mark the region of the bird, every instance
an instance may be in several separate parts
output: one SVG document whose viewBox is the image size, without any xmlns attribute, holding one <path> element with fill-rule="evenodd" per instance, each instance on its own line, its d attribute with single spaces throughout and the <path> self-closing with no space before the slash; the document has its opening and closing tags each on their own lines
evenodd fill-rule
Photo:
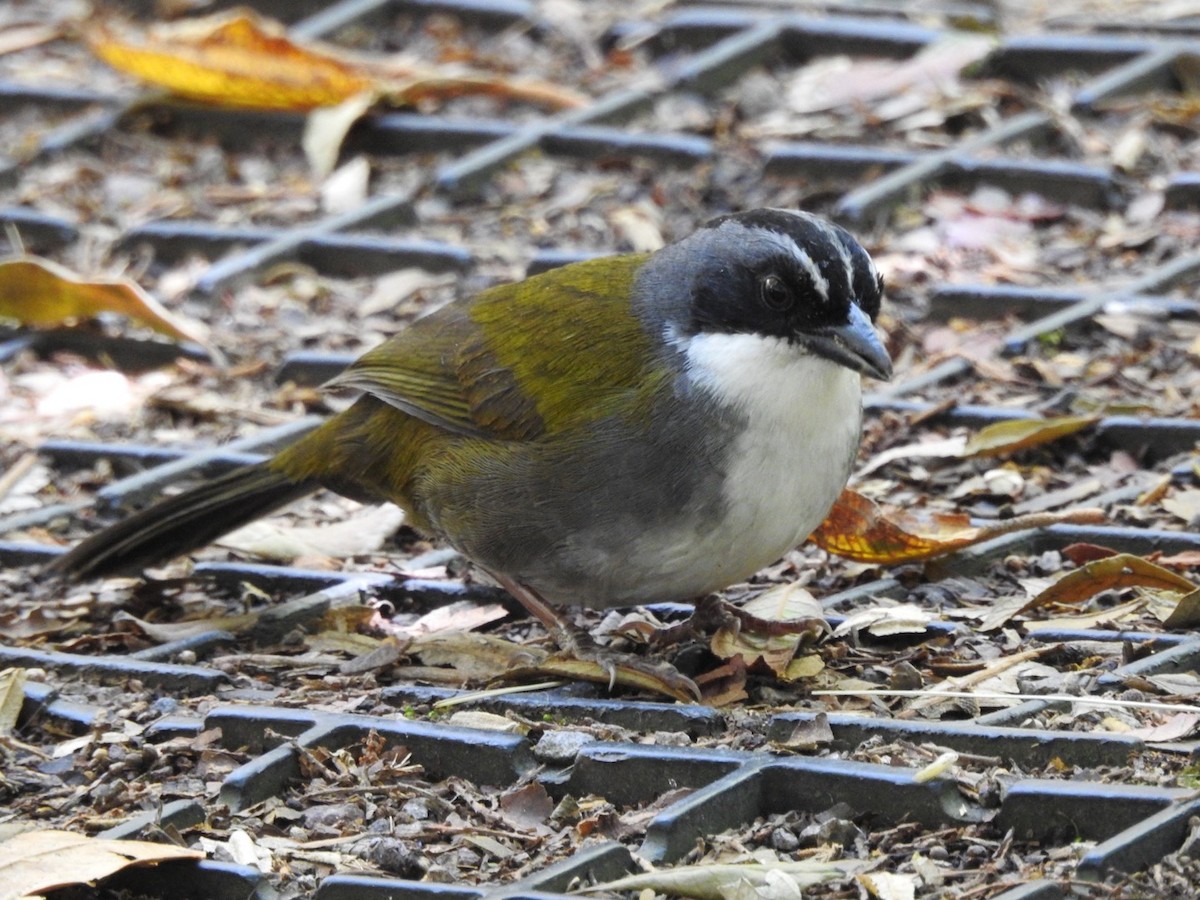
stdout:
<svg viewBox="0 0 1200 900">
<path fill-rule="evenodd" d="M 716 216 L 682 239 L 651 253 L 617 255 L 577 262 L 449 302 L 359 357 L 327 387 L 361 392 L 351 405 L 272 457 L 222 474 L 118 521 L 57 556 L 47 572 L 71 580 L 135 572 L 184 554 L 323 487 L 363 503 L 395 502 L 418 531 L 443 539 L 491 576 L 547 627 L 562 650 L 586 658 L 590 645 L 558 610 L 565 605 L 596 609 L 697 600 L 744 580 L 800 544 L 825 517 L 850 476 L 862 436 L 862 376 L 888 380 L 893 364 L 877 329 L 884 281 L 864 247 L 845 228 L 809 211 L 763 208 Z"/>
</svg>

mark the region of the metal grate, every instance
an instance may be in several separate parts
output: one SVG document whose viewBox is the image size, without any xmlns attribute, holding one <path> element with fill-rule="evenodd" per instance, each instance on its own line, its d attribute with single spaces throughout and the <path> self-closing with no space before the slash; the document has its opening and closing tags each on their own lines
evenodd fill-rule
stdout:
<svg viewBox="0 0 1200 900">
<path fill-rule="evenodd" d="M 604 40 L 629 48 L 639 62 L 581 109 L 555 115 L 380 114 L 359 125 L 346 152 L 367 154 L 391 174 L 407 160 L 415 170 L 350 213 L 228 227 L 215 219 L 159 219 L 123 227 L 115 246 L 162 263 L 197 255 L 209 263 L 186 302 L 205 307 L 288 261 L 333 277 L 366 277 L 408 267 L 479 277 L 490 255 L 467 240 L 424 236 L 453 232 L 454 222 L 523 199 L 503 174 L 531 154 L 544 156 L 552 170 L 620 165 L 642 195 L 662 177 L 674 185 L 705 167 L 730 166 L 746 186 L 746 206 L 774 197 L 824 196 L 827 211 L 887 245 L 892 210 L 934 189 L 968 191 L 982 184 L 1105 213 L 1153 181 L 1164 190 L 1164 215 L 1196 208 L 1200 173 L 1164 164 L 1133 176 L 1086 152 L 1063 153 L 1082 134 L 1110 133 L 1123 125 L 1118 100 L 1176 92 L 1176 64 L 1200 52 L 1195 24 L 1093 22 L 1068 32 L 1003 38 L 980 75 L 1013 84 L 1013 106 L 932 148 L 891 137 L 868 143 L 763 139 L 735 154 L 717 138 L 670 129 L 656 103 L 699 95 L 718 103 L 752 71 L 794 69 L 819 54 L 907 58 L 941 38 L 958 15 L 987 13 L 948 5 L 914 25 L 897 5 L 836 5 L 801 15 L 771 2 L 718 8 L 683 4 L 652 20 L 614 22 Z M 1080 838 L 1098 842 L 1077 864 L 1077 878 L 1095 882 L 1146 868 L 1181 846 L 1200 807 L 1192 792 L 1176 788 L 1017 777 L 991 807 L 966 801 L 948 781 L 918 782 L 909 768 L 747 751 L 598 742 L 584 745 L 569 764 L 546 764 L 539 777 L 553 795 L 599 793 L 617 802 L 644 804 L 673 786 L 697 788 L 653 819 L 639 853 L 657 864 L 679 860 L 703 837 L 787 809 L 818 811 L 841 802 L 883 827 L 910 820 L 932 829 L 988 819 L 1020 840 L 1058 847 Z M 148 130 L 169 142 L 202 134 L 228 148 L 247 148 L 266 135 L 281 146 L 298 145 L 302 118 L 211 109 L 76 85 L 31 85 L 0 76 L 2 114 L 39 116 L 39 136 L 25 153 L 0 159 L 0 220 L 16 227 L 30 250 L 65 255 L 82 242 L 89 226 L 58 210 L 16 204 L 21 184 L 65 153 L 93 153 L 121 135 Z M 311 748 L 337 749 L 376 733 L 410 751 L 429 773 L 509 786 L 539 764 L 527 739 L 387 717 L 331 714 L 248 703 L 216 707 L 203 716 L 165 716 L 150 729 L 163 739 L 221 729 L 220 745 L 252 757 L 223 780 L 219 801 L 235 812 L 273 795 L 299 776 L 298 753 Z M 1195 320 L 1200 306 L 1186 287 L 1198 277 L 1200 252 L 1166 258 L 1109 258 L 1070 285 L 951 284 L 931 289 L 925 316 L 1009 322 L 998 352 L 1009 356 L 1068 328 L 1087 344 L 1094 316 L 1117 305 Z M 1083 769 L 1120 765 L 1152 750 L 1140 739 L 1109 734 L 1069 733 L 1038 727 L 1039 716 L 1062 701 L 1046 700 L 950 723 L 830 715 L 835 751 L 850 751 L 872 736 L 923 742 L 1006 760 L 1019 771 L 1056 761 Z M 188 451 L 135 442 L 51 441 L 40 449 L 46 460 L 65 471 L 107 460 L 128 474 L 96 492 L 95 500 L 111 508 L 138 503 L 180 479 L 204 476 L 258 458 L 315 424 L 306 418 L 229 444 Z M 295 36 L 334 40 L 347 30 L 392 28 L 398 15 L 450 14 L 482 36 L 540 28 L 538 7 L 515 0 L 425 3 L 348 0 L 328 6 L 266 3 L 253 4 L 264 13 L 290 18 Z M 89 655 L 0 647 L 0 664 L 42 669 L 60 678 L 137 681 L 184 694 L 214 691 L 226 677 L 210 666 L 167 662 L 185 650 L 202 659 L 233 639 L 213 631 L 133 655 Z M 290 598 L 255 637 L 266 642 L 364 589 L 434 603 L 455 588 L 371 573 L 331 573 L 229 563 L 205 563 L 196 576 L 258 584 Z M 316 895 L 323 900 L 381 897 L 559 897 L 575 879 L 616 877 L 633 865 L 623 845 L 605 842 L 515 884 L 475 889 L 344 873 L 325 878 Z M 717 736 L 727 725 L 721 711 L 618 700 L 570 690 L 482 702 L 488 709 L 616 724 L 635 731 Z M 1013 535 L 963 552 L 926 571 L 931 580 L 969 575 L 1010 554 L 1034 555 L 1085 541 L 1131 552 L 1200 550 L 1195 533 L 1115 526 L 1056 527 L 1034 535 Z M 1022 408 L 965 403 L 943 410 L 925 397 L 940 386 L 969 384 L 972 365 L 960 356 L 898 380 L 867 399 L 873 415 L 932 413 L 927 426 L 974 426 L 1027 414 Z M 1096 427 L 1096 447 L 1126 450 L 1182 485 L 1193 478 L 1192 466 L 1171 461 L 1200 438 L 1197 420 L 1109 416 Z M 1132 675 L 1196 671 L 1200 642 L 1189 635 L 1093 630 L 1031 633 L 1028 643 L 1118 641 L 1142 647 L 1144 654 L 1089 687 L 1095 693 L 1118 688 Z M 195 897 L 270 895 L 268 883 L 252 868 L 207 862 L 187 875 Z M 103 712 L 36 685 L 27 692 L 24 720 L 88 729 Z M 279 380 L 315 385 L 339 370 L 354 354 L 303 348 L 277 366 Z M 205 818 L 203 802 L 184 799 L 110 829 L 109 836 L 134 836 L 153 824 L 185 827 Z M 106 337 L 101 353 L 151 366 L 198 351 L 129 338 Z M 77 334 L 7 333 L 0 354 L 83 352 Z M 523 246 L 526 272 L 615 249 L 588 240 L 577 246 Z M 0 534 L 46 526 L 81 508 L 69 502 L 13 514 L 0 521 Z M 888 579 L 824 598 L 830 613 L 843 615 L 866 596 L 904 596 L 901 583 Z M 0 561 L 9 568 L 39 563 L 57 551 L 28 539 L 0 542 Z M 396 686 L 380 698 L 395 708 L 432 703 L 450 691 Z M 124 873 L 122 884 L 142 893 L 170 886 L 171 866 Z M 762 735 L 780 741 L 813 713 L 787 712 L 768 717 Z M 1007 900 L 1069 896 L 1048 880 L 990 895 Z M 1076 73 L 1066 98 L 1041 94 L 1046 78 Z M 1109 507 L 1135 498 L 1136 486 L 1098 499 Z"/>
</svg>

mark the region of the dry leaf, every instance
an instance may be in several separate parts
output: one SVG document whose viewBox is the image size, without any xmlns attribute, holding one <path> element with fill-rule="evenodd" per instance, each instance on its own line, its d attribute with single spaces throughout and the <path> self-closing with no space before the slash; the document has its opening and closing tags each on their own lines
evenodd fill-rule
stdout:
<svg viewBox="0 0 1200 900">
<path fill-rule="evenodd" d="M 1165 721 L 1158 725 L 1130 729 L 1125 733 L 1139 738 L 1148 743 L 1153 742 L 1158 743 L 1181 740 L 1192 735 L 1200 724 L 1200 715 L 1193 713 L 1178 713 L 1167 717 Z"/>
<path fill-rule="evenodd" d="M 120 38 L 106 26 L 96 26 L 89 43 L 94 53 L 115 68 L 185 98 L 229 106 L 287 110 L 304 110 L 335 105 L 374 88 L 374 79 L 360 70 L 359 66 L 328 53 L 296 45 L 288 37 L 281 26 L 247 11 L 236 11 L 149 28 L 144 34 Z"/>
<path fill-rule="evenodd" d="M 1190 524 L 1191 523 L 1200 520 L 1200 490 L 1194 489 L 1174 491 L 1170 496 L 1164 498 L 1159 502 L 1163 509 Z"/>
<path fill-rule="evenodd" d="M 461 600 L 437 607 L 407 625 L 380 625 L 388 632 L 398 637 L 417 637 L 441 632 L 462 631 L 470 631 L 506 616 L 508 611 L 500 604 L 491 604 L 483 605 L 467 600 Z"/>
<path fill-rule="evenodd" d="M 880 871 L 858 874 L 855 879 L 866 888 L 870 895 L 878 900 L 914 900 L 916 893 L 916 876 L 905 873 L 891 873 Z"/>
<path fill-rule="evenodd" d="M 1015 452 L 1044 444 L 1083 430 L 1099 421 L 1100 416 L 1075 416 L 1046 419 L 1030 419 L 1003 421 L 987 426 L 969 438 L 964 449 L 964 456 L 991 455 Z"/>
<path fill-rule="evenodd" d="M 1093 629 L 1136 617 L 1146 609 L 1147 603 L 1145 599 L 1138 598 L 1128 602 L 1093 612 L 1059 616 L 1025 623 L 1026 631 L 1033 632 L 1049 630 L 1053 631 L 1067 629 Z"/>
<path fill-rule="evenodd" d="M 340 105 L 358 96 L 386 97 L 389 101 L 406 105 L 464 95 L 492 95 L 558 109 L 574 108 L 584 104 L 587 98 L 560 86 L 541 82 L 484 76 L 421 72 L 340 54 L 332 48 L 313 44 L 305 46 L 292 41 L 281 24 L 246 10 L 233 10 L 198 19 L 154 26 L 143 33 L 119 36 L 108 26 L 97 26 L 89 41 L 93 52 L 111 66 L 180 97 L 227 106 L 263 109 L 305 111 Z"/>
<path fill-rule="evenodd" d="M 200 323 L 187 321 L 172 314 L 135 283 L 127 279 L 84 279 L 57 263 L 35 256 L 24 257 L 0 261 L 0 317 L 14 319 L 26 325 L 37 327 L 55 326 L 76 320 L 92 318 L 101 313 L 116 313 L 127 316 L 161 333 L 182 341 L 191 341 L 206 347 L 211 357 L 218 358 L 216 351 L 206 345 L 206 331 Z"/>
<path fill-rule="evenodd" d="M 904 603 L 886 607 L 881 607 L 858 610 L 848 616 L 834 631 L 834 637 L 862 630 L 879 637 L 891 636 L 897 634 L 924 633 L 935 617 L 932 613 L 913 604 Z"/>
<path fill-rule="evenodd" d="M 1103 591 L 1137 586 L 1187 592 L 1196 591 L 1196 586 L 1191 581 L 1169 570 L 1131 554 L 1120 554 L 1091 562 L 1065 575 L 1024 605 L 1019 612 L 1024 613 L 1034 609 L 1054 605 L 1067 605 L 1080 603 Z"/>
<path fill-rule="evenodd" d="M 784 741 L 775 742 L 779 748 L 800 751 L 810 751 L 820 746 L 831 744 L 835 738 L 825 712 L 818 712 L 814 717 L 798 722 L 788 737 Z"/>
<path fill-rule="evenodd" d="M 539 664 L 547 654 L 535 647 L 521 645 L 497 637 L 470 632 L 453 631 L 415 637 L 408 648 L 409 655 L 419 658 L 427 666 L 450 666 L 466 680 L 488 680 L 499 677 L 511 669 Z"/>
<path fill-rule="evenodd" d="M 953 33 L 928 45 L 910 58 L 900 61 L 865 59 L 852 60 L 847 57 L 819 58 L 804 69 L 790 87 L 787 98 L 788 106 L 792 112 L 805 114 L 844 107 L 902 94 L 916 95 L 925 99 L 924 103 L 941 92 L 944 84 L 956 82 L 962 69 L 986 56 L 994 45 L 994 41 L 986 37 Z"/>
<path fill-rule="evenodd" d="M 901 510 L 884 511 L 872 501 L 857 492 L 847 489 L 842 492 L 826 519 L 809 538 L 825 551 L 863 563 L 892 564 L 932 558 L 1009 533 L 1067 522 L 1093 524 L 1104 521 L 1103 511 L 1092 509 L 1031 514 L 975 527 L 965 515 L 939 514 L 920 516 Z"/>
<path fill-rule="evenodd" d="M 302 139 L 302 147 L 314 177 L 318 179 L 324 179 L 334 172 L 342 146 L 349 131 L 375 102 L 375 95 L 368 91 L 351 96 L 337 105 L 312 110 L 308 115 Z M 359 176 L 363 180 L 362 191 L 365 198 L 370 166 L 364 157 L 360 157 L 369 170 Z M 323 203 L 328 209 L 328 203 L 325 199 L 327 187 L 322 188 Z"/>
<path fill-rule="evenodd" d="M 10 668 L 0 672 L 0 737 L 10 735 L 16 727 L 24 701 L 24 687 L 26 679 L 26 670 L 22 668 Z"/>
<path fill-rule="evenodd" d="M 823 622 L 823 609 L 807 590 L 797 584 L 781 584 L 767 590 L 741 606 L 744 612 L 770 623 L 795 623 L 804 625 L 803 630 L 778 634 L 754 634 L 748 628 L 729 625 L 719 628 L 711 639 L 710 648 L 718 658 L 729 659 L 741 655 L 747 667 L 752 667 L 760 661 L 777 675 L 784 675 L 801 643 L 821 630 L 819 623 Z"/>
<path fill-rule="evenodd" d="M 519 829 L 535 829 L 546 824 L 556 805 L 541 782 L 534 781 L 526 785 L 509 791 L 499 796 L 500 815 L 513 826 Z"/>
<path fill-rule="evenodd" d="M 769 875 L 780 872 L 788 875 L 801 889 L 849 877 L 865 867 L 865 863 L 855 860 L 831 861 L 816 859 L 792 862 L 723 864 L 704 864 L 660 869 L 594 885 L 579 887 L 580 892 L 638 892 L 649 890 L 657 893 L 686 897 L 695 900 L 725 900 L 741 883 L 755 888 L 765 886 Z"/>
<path fill-rule="evenodd" d="M 1200 625 L 1200 590 L 1193 590 L 1183 596 L 1176 602 L 1167 618 L 1163 620 L 1163 625 L 1168 628 L 1177 629 L 1194 628 Z"/>
<path fill-rule="evenodd" d="M 504 733 L 523 733 L 527 731 L 519 722 L 500 715 L 480 710 L 459 710 L 450 715 L 446 722 L 453 727 L 469 728 Z"/>
<path fill-rule="evenodd" d="M 181 640 L 217 630 L 230 632 L 236 634 L 251 628 L 261 619 L 261 613 L 254 613 L 226 616 L 216 616 L 206 619 L 156 623 L 142 620 L 120 609 L 113 617 L 114 622 L 132 622 L 150 639 L 159 643 L 165 643 Z"/>
<path fill-rule="evenodd" d="M 636 667 L 623 664 L 618 657 L 603 662 L 560 655 L 548 657 L 535 665 L 518 667 L 505 673 L 505 677 L 520 678 L 528 677 L 557 678 L 596 683 L 608 687 L 622 686 L 667 696 L 679 701 L 689 703 L 701 699 L 695 684 L 668 665 L 661 666 L 661 674 L 653 671 L 653 664 L 649 662 Z"/>
<path fill-rule="evenodd" d="M 376 507 L 365 507 L 339 523 L 317 526 L 292 526 L 281 520 L 260 520 L 238 529 L 214 541 L 218 545 L 244 553 L 277 562 L 288 563 L 300 557 L 326 557 L 340 559 L 377 552 L 403 521 L 405 513 L 393 504 L 383 504 Z"/>
<path fill-rule="evenodd" d="M 23 833 L 0 843 L 0 881 L 4 886 L 4 898 L 15 898 L 43 894 L 56 888 L 73 885 L 88 886 L 129 866 L 153 864 L 168 860 L 204 858 L 203 853 L 169 844 L 162 844 L 136 840 L 108 840 L 92 838 L 62 830 L 42 830 Z"/>
</svg>

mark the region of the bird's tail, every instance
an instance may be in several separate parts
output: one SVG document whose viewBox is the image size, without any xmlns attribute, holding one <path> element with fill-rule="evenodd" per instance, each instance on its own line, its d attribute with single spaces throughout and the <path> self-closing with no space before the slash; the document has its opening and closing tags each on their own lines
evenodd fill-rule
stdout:
<svg viewBox="0 0 1200 900">
<path fill-rule="evenodd" d="M 239 468 L 133 514 L 84 540 L 48 565 L 45 574 L 70 579 L 82 579 L 113 574 L 137 572 L 146 567 L 156 565 L 209 543 L 219 537 L 314 491 L 321 485 L 315 480 L 294 480 L 272 469 L 266 462 Z"/>
</svg>

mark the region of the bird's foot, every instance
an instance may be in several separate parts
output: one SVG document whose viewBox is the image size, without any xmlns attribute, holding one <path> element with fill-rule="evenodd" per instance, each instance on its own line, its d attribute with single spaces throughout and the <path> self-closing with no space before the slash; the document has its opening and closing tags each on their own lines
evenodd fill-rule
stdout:
<svg viewBox="0 0 1200 900">
<path fill-rule="evenodd" d="M 686 639 L 698 639 L 705 638 L 722 628 L 730 628 L 735 632 L 766 636 L 809 633 L 818 634 L 828 631 L 828 625 L 822 618 L 806 616 L 790 619 L 766 619 L 749 612 L 711 593 L 698 600 L 690 617 L 682 622 L 652 630 L 645 638 L 653 646 L 668 646 Z"/>
<path fill-rule="evenodd" d="M 535 673 L 539 675 L 589 681 L 606 685 L 611 690 L 618 685 L 658 693 L 683 702 L 695 702 L 701 700 L 701 694 L 695 683 L 668 663 L 619 652 L 597 645 L 590 634 L 567 620 L 532 589 L 506 576 L 494 575 L 503 587 L 543 624 L 560 651 L 535 666 L 511 671 L 512 675 Z"/>
</svg>

